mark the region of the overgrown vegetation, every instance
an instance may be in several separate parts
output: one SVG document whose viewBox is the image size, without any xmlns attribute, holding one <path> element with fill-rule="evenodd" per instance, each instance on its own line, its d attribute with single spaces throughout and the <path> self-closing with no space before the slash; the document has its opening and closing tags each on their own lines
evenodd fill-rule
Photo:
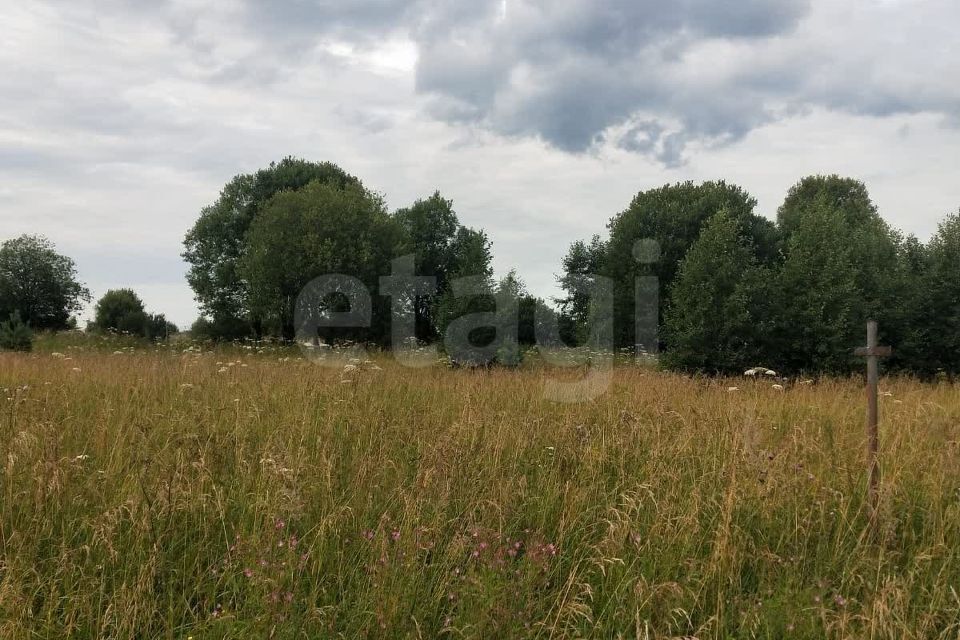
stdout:
<svg viewBox="0 0 960 640">
<path fill-rule="evenodd" d="M 662 322 L 661 345 L 667 366 L 680 371 L 719 374 L 741 372 L 748 363 L 777 362 L 780 372 L 849 374 L 858 364 L 850 348 L 860 342 L 867 319 L 879 320 L 883 341 L 897 346 L 891 367 L 928 376 L 960 373 L 960 325 L 960 215 L 948 215 L 927 245 L 888 226 L 861 181 L 833 175 L 805 177 L 790 190 L 773 223 L 754 212 L 756 201 L 740 188 L 723 182 L 683 183 L 640 192 L 627 209 L 609 220 L 610 239 L 574 243 L 565 258 L 560 283 L 568 293 L 561 301 L 563 311 L 583 333 L 586 300 L 573 289 L 580 278 L 609 277 L 615 290 L 616 346 L 631 347 L 641 339 L 634 334 L 637 278 L 656 275 L 661 289 L 656 309 Z M 637 243 L 647 237 L 660 245 L 660 259 L 647 261 L 637 259 Z"/>
<path fill-rule="evenodd" d="M 616 368 L 611 389 L 595 401 L 561 405 L 543 399 L 543 379 L 576 374 L 529 365 L 511 371 L 408 370 L 383 357 L 319 368 L 291 349 L 254 345 L 205 351 L 185 344 L 144 349 L 111 348 L 109 338 L 44 336 L 34 354 L 0 354 L 0 637 L 151 638 L 352 637 L 727 638 L 955 638 L 960 630 L 960 459 L 960 397 L 954 384 L 926 385 L 907 379 L 883 380 L 882 518 L 871 533 L 864 514 L 862 385 L 859 380 L 827 380 L 777 389 L 768 381 L 688 378 L 630 367 Z"/>
<path fill-rule="evenodd" d="M 0 323 L 0 350 L 23 351 L 31 351 L 33 343 L 33 333 L 28 325 L 22 321 L 18 312 L 14 312 L 6 321 Z"/>
<path fill-rule="evenodd" d="M 437 193 L 389 213 L 383 197 L 333 164 L 287 158 L 252 174 L 239 175 L 226 185 L 216 203 L 204 209 L 185 239 L 188 279 L 205 315 L 194 327 L 197 338 L 224 340 L 294 335 L 294 304 L 306 284 L 320 275 L 345 274 L 355 278 L 371 293 L 369 326 L 321 329 L 319 339 L 391 345 L 390 314 L 395 298 L 414 318 L 412 334 L 421 342 L 441 342 L 483 314 L 500 319 L 521 309 L 519 333 L 488 353 L 508 354 L 515 342 L 533 341 L 538 326 L 555 339 L 584 345 L 592 334 L 592 313 L 612 321 L 612 349 L 664 354 L 663 363 L 675 371 L 730 375 L 760 363 L 778 363 L 780 371 L 794 375 L 825 373 L 848 375 L 858 363 L 852 354 L 869 318 L 880 322 L 882 340 L 897 347 L 890 367 L 928 377 L 960 374 L 959 351 L 960 249 L 957 216 L 947 216 L 937 234 L 926 244 L 887 225 L 861 181 L 836 175 L 803 177 L 787 194 L 774 222 L 756 211 L 757 201 L 741 187 L 722 181 L 678 183 L 640 191 L 625 209 L 608 220 L 609 238 L 573 242 L 556 276 L 563 291 L 555 310 L 519 286 L 517 301 L 501 295 L 521 279 L 513 272 L 499 282 L 494 278 L 492 245 L 484 231 L 462 227 L 452 202 Z M 384 286 L 380 278 L 391 275 L 402 256 L 412 257 L 406 289 Z M 349 307 L 340 295 L 319 301 L 320 314 Z M 596 305 L 589 292 L 610 289 L 612 314 Z M 477 342 L 489 345 L 495 333 L 490 325 L 472 327 Z M 452 286 L 460 279 L 469 293 Z M 498 299 L 510 308 L 498 310 Z"/>
<path fill-rule="evenodd" d="M 123 334 L 146 338 L 150 340 L 165 340 L 177 333 L 177 326 L 167 321 L 164 315 L 147 313 L 140 297 L 132 289 L 115 289 L 106 292 L 97 303 L 95 309 L 95 318 L 89 327 L 93 332 Z"/>
<path fill-rule="evenodd" d="M 75 263 L 72 259 L 57 252 L 52 242 L 40 236 L 24 235 L 0 242 L 0 318 L 5 319 L 17 312 L 22 320 L 36 330 L 60 330 L 71 328 L 71 315 L 82 309 L 84 304 L 90 300 L 89 290 L 77 279 Z"/>
</svg>

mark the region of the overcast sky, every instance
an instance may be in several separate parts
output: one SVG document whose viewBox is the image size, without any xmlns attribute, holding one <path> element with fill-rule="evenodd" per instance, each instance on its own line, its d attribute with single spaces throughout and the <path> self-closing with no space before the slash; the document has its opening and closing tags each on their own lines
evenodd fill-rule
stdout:
<svg viewBox="0 0 960 640">
<path fill-rule="evenodd" d="M 532 292 L 552 296 L 560 259 L 571 241 L 605 231 L 605 224 L 638 192 L 667 182 L 723 178 L 740 184 L 759 199 L 759 213 L 773 217 L 788 188 L 807 173 L 839 173 L 864 179 L 883 215 L 891 224 L 926 239 L 941 217 L 960 208 L 960 4 L 955 0 L 276 0 L 66 0 L 58 2 L 29 1 L 0 3 L 4 39 L 0 62 L 0 240 L 24 233 L 43 233 L 76 260 L 81 277 L 97 295 L 123 285 L 139 291 L 149 307 L 186 326 L 198 315 L 180 257 L 183 235 L 228 179 L 289 155 L 336 162 L 399 208 L 437 189 L 453 201 L 462 222 L 488 230 L 499 273 L 516 266 Z"/>
</svg>

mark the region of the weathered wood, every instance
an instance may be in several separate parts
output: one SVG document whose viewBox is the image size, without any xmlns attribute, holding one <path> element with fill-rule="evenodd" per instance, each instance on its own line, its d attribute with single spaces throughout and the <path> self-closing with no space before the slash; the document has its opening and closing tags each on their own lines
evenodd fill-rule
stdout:
<svg viewBox="0 0 960 640">
<path fill-rule="evenodd" d="M 878 505 L 879 471 L 878 459 L 879 441 L 878 425 L 879 419 L 878 392 L 879 378 L 879 358 L 892 356 L 892 348 L 877 346 L 878 324 L 874 321 L 869 321 L 867 327 L 867 347 L 855 349 L 855 355 L 867 358 L 867 411 L 866 424 L 867 446 L 867 493 L 868 511 L 871 522 L 875 519 Z"/>
</svg>

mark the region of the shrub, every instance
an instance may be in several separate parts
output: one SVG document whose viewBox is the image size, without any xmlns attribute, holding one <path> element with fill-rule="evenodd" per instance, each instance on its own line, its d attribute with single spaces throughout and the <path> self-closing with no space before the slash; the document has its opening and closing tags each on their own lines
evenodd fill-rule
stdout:
<svg viewBox="0 0 960 640">
<path fill-rule="evenodd" d="M 33 333 L 27 324 L 22 321 L 18 312 L 15 311 L 6 322 L 0 323 L 0 349 L 7 350 L 27 352 L 32 349 L 33 341 Z"/>
</svg>

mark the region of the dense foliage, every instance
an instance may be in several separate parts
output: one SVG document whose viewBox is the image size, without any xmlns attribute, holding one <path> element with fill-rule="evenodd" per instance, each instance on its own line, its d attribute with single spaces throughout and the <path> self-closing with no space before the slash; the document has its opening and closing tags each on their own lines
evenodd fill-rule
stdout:
<svg viewBox="0 0 960 640">
<path fill-rule="evenodd" d="M 360 181 L 331 163 L 314 163 L 291 158 L 287 158 L 253 174 L 238 175 L 225 186 L 216 202 L 203 209 L 199 219 L 186 236 L 184 258 L 190 265 L 188 280 L 204 313 L 212 318 L 211 327 L 216 337 L 228 339 L 261 333 L 263 320 L 252 302 L 249 286 L 240 273 L 247 250 L 247 233 L 262 210 L 275 195 L 300 189 L 315 181 L 341 188 L 360 185 Z"/>
<path fill-rule="evenodd" d="M 54 245 L 48 239 L 38 236 L 25 235 L 6 241 L 0 246 L 0 318 L 6 319 L 16 312 L 24 322 L 34 329 L 64 330 L 69 327 L 71 315 L 80 310 L 90 297 L 89 291 L 77 280 L 76 269 L 73 260 L 56 252 Z"/>
<path fill-rule="evenodd" d="M 203 313 L 191 330 L 195 337 L 217 341 L 270 336 L 290 340 L 299 334 L 296 319 L 300 295 L 317 277 L 340 273 L 369 295 L 369 312 L 362 326 L 317 328 L 313 340 L 362 342 L 389 347 L 399 340 L 415 343 L 469 344 L 486 361 L 515 362 L 519 346 L 586 345 L 597 327 L 613 326 L 613 349 L 641 354 L 660 352 L 664 366 L 685 372 L 732 373 L 761 363 L 786 373 L 848 373 L 860 364 L 853 355 L 869 318 L 880 322 L 881 340 L 895 347 L 889 366 L 927 376 L 960 374 L 960 213 L 948 216 L 928 243 L 900 233 L 885 223 L 862 181 L 834 175 L 805 177 L 789 190 L 773 221 L 756 213 L 756 200 L 741 187 L 723 181 L 669 184 L 641 192 L 608 222 L 609 236 L 574 242 L 561 261 L 555 309 L 527 291 L 515 271 L 496 279 L 491 241 L 485 231 L 462 225 L 452 202 L 437 192 L 391 213 L 383 197 L 333 163 L 287 158 L 254 173 L 238 175 L 223 188 L 217 201 L 204 209 L 184 240 L 189 282 Z M 44 238 L 23 235 L 0 245 L 0 320 L 16 313 L 27 330 L 65 329 L 90 296 L 77 280 L 75 265 Z M 98 303 L 92 329 L 159 339 L 177 330 L 160 315 L 149 314 L 133 290 L 110 290 Z M 353 309 L 348 290 L 333 288 L 314 303 L 323 315 Z M 413 319 L 397 332 L 397 312 Z"/>
<path fill-rule="evenodd" d="M 102 332 L 111 332 L 143 337 L 154 340 L 163 340 L 177 332 L 177 327 L 166 320 L 165 315 L 147 313 L 139 296 L 132 289 L 115 289 L 105 293 L 97 303 L 95 309 L 95 319 L 91 324 L 90 329 Z"/>
<path fill-rule="evenodd" d="M 862 342 L 867 319 L 879 321 L 882 340 L 896 347 L 891 366 L 927 375 L 960 373 L 960 238 L 960 216 L 949 216 L 926 245 L 893 229 L 882 219 L 862 182 L 837 176 L 810 176 L 793 186 L 778 212 L 776 225 L 753 214 L 754 200 L 737 187 L 723 183 L 669 185 L 638 194 L 629 208 L 611 220 L 609 241 L 574 242 L 564 260 L 559 282 L 567 294 L 558 301 L 573 335 L 584 335 L 589 301 L 575 285 L 597 275 L 612 279 L 616 297 L 616 347 L 634 347 L 636 281 L 645 274 L 658 277 L 663 362 L 673 369 L 713 373 L 734 372 L 762 362 L 785 372 L 849 372 L 858 364 L 851 351 Z M 657 241 L 661 254 L 654 260 L 639 259 L 637 245 L 646 238 Z"/>
<path fill-rule="evenodd" d="M 27 324 L 22 321 L 18 312 L 15 311 L 6 321 L 0 322 L 0 350 L 19 351 L 27 352 L 32 350 L 33 342 L 33 333 Z"/>
</svg>

